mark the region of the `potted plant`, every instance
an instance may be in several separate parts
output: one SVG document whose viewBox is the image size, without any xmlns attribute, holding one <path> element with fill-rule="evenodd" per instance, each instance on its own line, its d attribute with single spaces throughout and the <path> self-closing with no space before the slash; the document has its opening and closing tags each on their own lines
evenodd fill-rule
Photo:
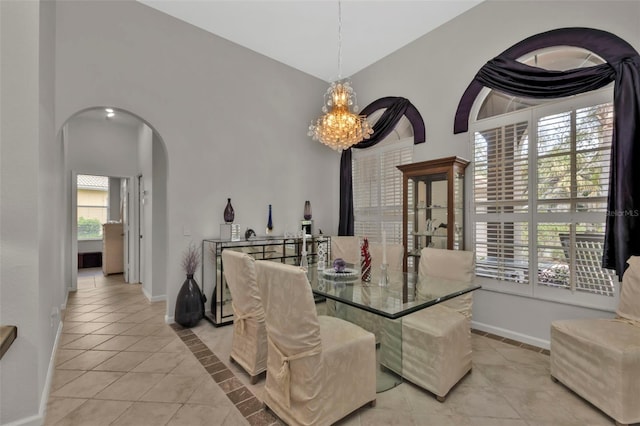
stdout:
<svg viewBox="0 0 640 426">
<path fill-rule="evenodd" d="M 202 293 L 197 283 L 193 277 L 200 264 L 200 252 L 194 243 L 190 243 L 183 255 L 182 263 L 182 267 L 186 275 L 186 279 L 183 284 L 178 294 L 176 302 L 174 318 L 176 322 L 184 327 L 194 327 L 204 316 L 204 305 L 207 299 Z"/>
</svg>

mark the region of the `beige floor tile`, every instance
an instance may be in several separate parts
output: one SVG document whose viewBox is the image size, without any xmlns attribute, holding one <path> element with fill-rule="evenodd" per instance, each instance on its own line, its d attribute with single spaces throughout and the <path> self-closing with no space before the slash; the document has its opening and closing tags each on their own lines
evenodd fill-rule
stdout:
<svg viewBox="0 0 640 426">
<path fill-rule="evenodd" d="M 157 315 L 153 312 L 149 310 L 145 310 L 143 311 L 137 312 L 126 317 L 126 320 L 121 320 L 122 322 L 126 321 L 127 322 L 144 323 L 150 320 L 157 320 Z"/>
<path fill-rule="evenodd" d="M 79 338 L 63 345 L 62 348 L 65 349 L 84 349 L 86 350 L 91 349 L 100 344 L 110 339 L 113 335 L 93 335 L 89 334 L 91 335 L 86 335 Z"/>
<path fill-rule="evenodd" d="M 209 376 L 203 377 L 186 376 L 169 374 L 164 377 L 143 395 L 139 398 L 141 401 L 162 402 L 173 402 L 184 403 L 189 399 L 199 386 L 203 380 L 211 380 Z"/>
<path fill-rule="evenodd" d="M 79 334 L 70 334 L 62 332 L 60 339 L 59 344 L 60 347 L 64 347 L 65 345 L 70 343 L 83 337 L 83 335 Z"/>
<path fill-rule="evenodd" d="M 150 390 L 154 386 L 163 379 L 167 375 L 160 373 L 135 373 L 129 372 L 124 375 L 96 394 L 94 398 L 99 399 L 125 400 L 134 401 L 138 401 L 140 397 Z"/>
<path fill-rule="evenodd" d="M 519 419 L 507 419 L 484 417 L 471 417 L 469 418 L 471 426 L 530 426 L 526 421 Z"/>
<path fill-rule="evenodd" d="M 91 398 L 123 375 L 125 373 L 115 372 L 109 372 L 89 371 L 66 384 L 52 393 L 51 396 L 62 397 Z"/>
<path fill-rule="evenodd" d="M 64 363 L 73 358 L 85 352 L 85 350 L 81 349 L 58 349 L 56 353 L 55 364 L 57 366 Z"/>
<path fill-rule="evenodd" d="M 121 333 L 121 334 L 126 335 L 137 335 L 146 336 L 153 335 L 165 326 L 164 325 L 156 324 L 137 324 L 132 327 Z M 133 324 L 132 322 L 128 324 Z"/>
<path fill-rule="evenodd" d="M 65 323 L 64 331 L 65 333 L 74 334 L 89 334 L 106 326 L 110 324 L 109 322 L 87 322 L 89 323 L 82 322 L 75 326 L 67 328 Z"/>
<path fill-rule="evenodd" d="M 44 425 L 47 426 L 54 424 L 87 401 L 86 399 L 74 398 L 61 398 L 51 397 L 48 402 Z"/>
<path fill-rule="evenodd" d="M 104 317 L 106 313 L 99 312 L 95 312 L 83 313 L 68 313 L 67 316 L 68 319 L 74 321 L 86 321 L 107 322 L 112 322 L 105 320 L 97 320 L 100 318 Z"/>
<path fill-rule="evenodd" d="M 127 401 L 110 401 L 88 400 L 59 421 L 55 426 L 105 426 L 110 424 L 129 408 L 134 403 Z"/>
<path fill-rule="evenodd" d="M 67 308 L 69 312 L 78 313 L 84 313 L 91 312 L 103 306 L 104 305 L 96 304 L 83 304 L 81 305 L 75 305 L 71 307 Z"/>
<path fill-rule="evenodd" d="M 108 325 L 93 332 L 92 334 L 109 334 L 118 335 L 130 329 L 131 328 L 137 325 L 133 323 L 123 323 L 115 322 Z"/>
<path fill-rule="evenodd" d="M 170 343 L 159 350 L 159 352 L 185 352 L 185 351 L 189 353 L 191 352 L 187 346 L 179 339 L 175 339 L 170 342 Z M 172 332 L 175 337 L 175 333 L 172 329 Z"/>
<path fill-rule="evenodd" d="M 92 369 L 95 371 L 114 371 L 127 372 L 132 370 L 150 357 L 153 353 L 145 352 L 130 352 L 124 351 L 118 353 L 99 365 L 97 365 Z"/>
<path fill-rule="evenodd" d="M 98 319 L 99 321 L 108 322 L 126 322 L 121 320 L 129 316 L 129 314 L 127 313 L 123 313 L 111 312 L 113 313 L 103 314 Z"/>
<path fill-rule="evenodd" d="M 240 426 L 249 424 L 239 413 L 235 407 L 231 406 L 226 409 L 216 408 L 204 405 L 192 404 L 186 404 L 181 407 L 167 424 L 169 426 L 182 426 L 186 425 L 193 426 L 211 426 L 212 419 L 216 419 L 216 425 L 225 426 Z"/>
<path fill-rule="evenodd" d="M 190 397 L 187 402 L 191 404 L 199 404 L 208 405 L 214 407 L 228 407 L 230 403 L 229 399 L 219 386 L 212 380 L 204 379 L 201 383 Z"/>
<path fill-rule="evenodd" d="M 185 357 L 183 361 L 174 368 L 170 373 L 171 374 L 190 376 L 207 376 L 209 375 L 206 370 L 198 360 L 193 356 L 188 356 L 190 357 Z"/>
<path fill-rule="evenodd" d="M 63 363 L 56 366 L 57 369 L 65 370 L 90 370 L 117 354 L 117 351 L 107 351 L 89 350 Z"/>
<path fill-rule="evenodd" d="M 159 351 L 164 347 L 173 342 L 180 339 L 174 333 L 174 337 L 149 336 L 139 339 L 140 340 L 126 350 L 130 351 L 138 351 L 155 352 Z"/>
<path fill-rule="evenodd" d="M 55 369 L 52 380 L 51 385 L 50 391 L 54 391 L 75 379 L 85 372 L 81 370 L 63 370 Z"/>
<path fill-rule="evenodd" d="M 363 407 L 358 412 L 360 417 L 360 421 L 363 426 L 422 426 L 424 425 L 415 423 L 412 414 L 409 412 L 399 412 L 395 410 L 383 409 L 379 408 Z M 342 426 L 339 422 L 338 424 Z"/>
<path fill-rule="evenodd" d="M 130 347 L 135 344 L 143 338 L 140 336 L 129 336 L 117 335 L 106 341 L 94 347 L 93 350 L 114 350 L 121 351 L 126 349 Z"/>
<path fill-rule="evenodd" d="M 189 354 L 175 353 L 155 353 L 131 371 L 138 372 L 167 373 L 171 371 L 185 359 Z"/>
<path fill-rule="evenodd" d="M 466 386 L 459 386 L 449 393 L 446 400 L 447 405 L 451 407 L 456 414 L 479 417 L 491 417 L 515 419 L 520 418 L 519 414 L 515 411 L 506 399 L 501 395 L 496 393 L 494 388 L 485 388 Z"/>
<path fill-rule="evenodd" d="M 160 426 L 165 425 L 178 410 L 182 404 L 166 403 L 142 402 L 135 402 L 114 422 L 110 426 Z M 211 424 L 215 424 L 215 420 L 211 419 Z"/>
</svg>

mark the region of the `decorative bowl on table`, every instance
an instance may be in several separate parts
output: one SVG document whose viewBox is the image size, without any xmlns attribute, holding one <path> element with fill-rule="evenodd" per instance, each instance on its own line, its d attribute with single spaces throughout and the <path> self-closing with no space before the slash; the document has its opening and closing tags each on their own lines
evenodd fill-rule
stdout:
<svg viewBox="0 0 640 426">
<path fill-rule="evenodd" d="M 323 270 L 324 277 L 334 280 L 354 280 L 358 278 L 360 274 L 358 270 L 351 268 L 346 267 L 346 262 L 341 258 L 336 258 L 333 263 L 333 268 L 330 268 Z"/>
</svg>

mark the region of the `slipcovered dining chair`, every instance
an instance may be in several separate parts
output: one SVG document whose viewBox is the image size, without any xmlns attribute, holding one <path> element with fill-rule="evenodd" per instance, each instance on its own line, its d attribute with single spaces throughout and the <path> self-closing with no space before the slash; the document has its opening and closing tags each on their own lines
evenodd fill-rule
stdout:
<svg viewBox="0 0 640 426">
<path fill-rule="evenodd" d="M 337 318 L 316 315 L 313 295 L 305 271 L 296 266 L 267 261 L 256 261 L 256 267 L 263 306 L 265 310 L 268 341 L 267 375 L 263 396 L 263 403 L 288 425 L 330 425 L 366 404 L 375 405 L 376 393 L 376 360 L 374 335 L 355 325 Z"/>
<path fill-rule="evenodd" d="M 348 263 L 359 265 L 360 261 L 360 239 L 356 236 L 331 236 L 331 261 L 340 258 L 344 259 Z M 327 266 L 331 267 L 331 263 Z"/>
<path fill-rule="evenodd" d="M 381 363 L 415 384 L 435 394 L 439 401 L 443 402 L 451 389 L 458 382 L 471 370 L 472 364 L 471 332 L 470 325 L 472 306 L 471 292 L 413 313 L 401 318 L 401 330 L 386 323 L 383 329 L 381 347 Z M 447 280 L 471 283 L 475 277 L 475 257 L 473 252 L 430 248 L 424 248 L 421 253 L 416 291 L 428 293 L 437 285 L 447 285 Z"/>
<path fill-rule="evenodd" d="M 631 256 L 627 261 L 628 269 L 624 272 L 616 318 L 603 318 L 556 320 L 551 323 L 550 362 L 550 371 L 552 379 L 560 382 L 601 410 L 616 421 L 616 425 L 640 423 L 640 256 Z"/>
<path fill-rule="evenodd" d="M 250 377 L 251 383 L 255 384 L 260 374 L 267 370 L 267 335 L 265 323 L 265 317 L 256 277 L 255 260 L 247 254 L 227 249 L 222 251 L 222 258 L 224 274 L 232 299 L 232 306 L 234 314 L 233 337 L 230 360 L 234 361 L 244 369 Z"/>
</svg>

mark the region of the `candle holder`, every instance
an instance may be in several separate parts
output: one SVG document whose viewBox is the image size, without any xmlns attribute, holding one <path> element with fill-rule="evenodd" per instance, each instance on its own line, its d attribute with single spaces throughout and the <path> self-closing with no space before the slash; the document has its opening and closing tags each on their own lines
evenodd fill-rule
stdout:
<svg viewBox="0 0 640 426">
<path fill-rule="evenodd" d="M 379 286 L 383 287 L 387 287 L 388 285 L 388 264 L 384 263 L 380 265 L 381 269 L 379 282 Z"/>
<path fill-rule="evenodd" d="M 306 250 L 303 250 L 301 254 L 301 258 L 300 267 L 302 269 L 306 272 L 308 271 L 309 267 L 308 263 L 308 259 Z"/>
</svg>

